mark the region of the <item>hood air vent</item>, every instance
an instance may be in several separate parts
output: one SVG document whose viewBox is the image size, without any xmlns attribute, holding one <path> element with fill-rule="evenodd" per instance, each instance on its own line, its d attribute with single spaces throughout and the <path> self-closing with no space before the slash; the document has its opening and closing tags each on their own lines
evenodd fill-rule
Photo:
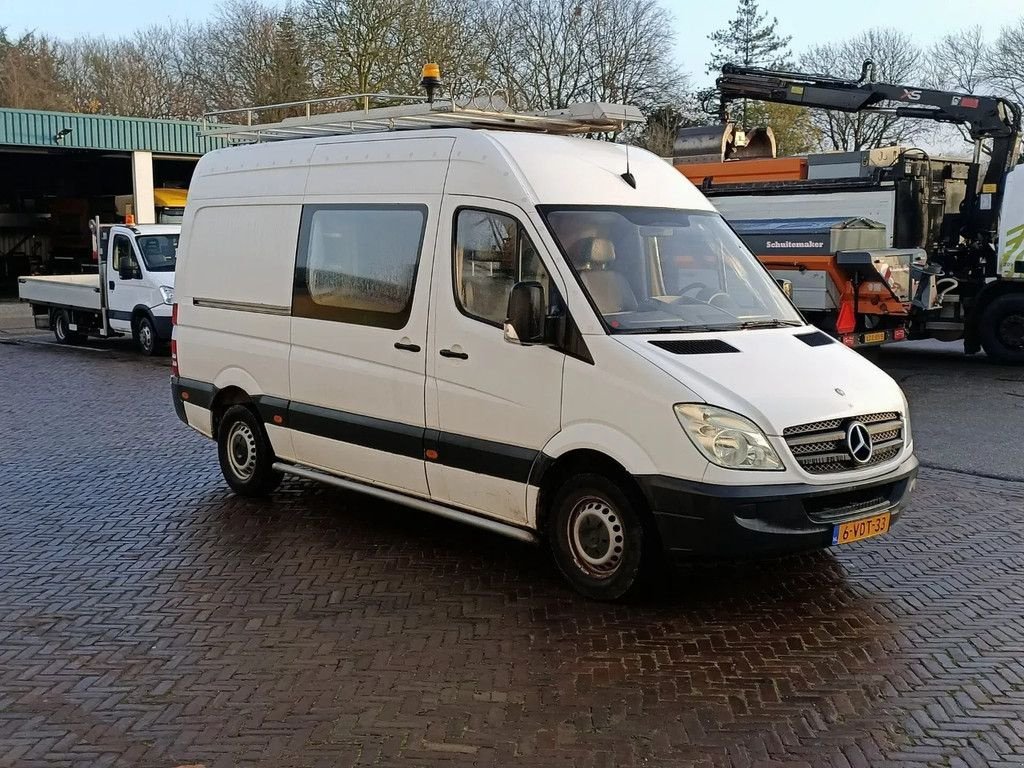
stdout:
<svg viewBox="0 0 1024 768">
<path fill-rule="evenodd" d="M 809 346 L 814 347 L 827 345 L 837 342 L 832 337 L 820 331 L 809 332 L 811 333 L 796 334 L 795 338 L 799 339 Z"/>
<path fill-rule="evenodd" d="M 726 353 L 739 353 L 738 349 L 719 339 L 703 339 L 695 340 L 650 341 L 650 343 L 673 354 L 684 355 L 719 354 Z"/>
</svg>

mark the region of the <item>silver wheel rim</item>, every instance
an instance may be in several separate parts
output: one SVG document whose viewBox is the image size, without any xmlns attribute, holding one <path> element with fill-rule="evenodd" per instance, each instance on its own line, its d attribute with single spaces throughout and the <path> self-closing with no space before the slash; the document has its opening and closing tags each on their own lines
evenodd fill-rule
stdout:
<svg viewBox="0 0 1024 768">
<path fill-rule="evenodd" d="M 153 332 L 148 323 L 141 323 L 139 327 L 139 339 L 141 347 L 147 351 L 152 348 L 153 340 Z"/>
<path fill-rule="evenodd" d="M 578 501 L 568 516 L 567 525 L 567 538 L 572 556 L 578 567 L 590 577 L 601 579 L 608 578 L 616 573 L 621 564 L 626 544 L 621 517 L 607 501 L 599 497 L 589 496 Z"/>
<path fill-rule="evenodd" d="M 229 465 L 233 474 L 241 481 L 248 481 L 253 475 L 256 463 L 256 453 L 257 445 L 255 435 L 249 426 L 242 422 L 236 422 L 230 429 L 226 442 L 226 452 Z"/>
<path fill-rule="evenodd" d="M 67 322 L 64 315 L 59 315 L 56 320 L 55 326 L 56 330 L 56 334 L 59 339 L 62 340 L 66 339 L 67 335 Z"/>
</svg>

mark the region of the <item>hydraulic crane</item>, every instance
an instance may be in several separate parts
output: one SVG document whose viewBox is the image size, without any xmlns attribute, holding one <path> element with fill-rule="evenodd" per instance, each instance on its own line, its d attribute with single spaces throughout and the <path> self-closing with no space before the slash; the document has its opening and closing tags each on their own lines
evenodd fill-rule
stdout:
<svg viewBox="0 0 1024 768">
<path fill-rule="evenodd" d="M 933 160 L 920 150 L 906 150 L 890 168 L 880 169 L 875 176 L 892 180 L 900 175 L 918 174 L 915 186 L 892 184 L 897 219 L 914 220 L 914 227 L 904 226 L 901 247 L 924 249 L 929 263 L 919 275 L 938 277 L 945 287 L 940 297 L 947 307 L 908 302 L 911 337 L 963 338 L 969 354 L 983 346 L 992 357 L 1024 364 L 1024 168 L 1015 170 L 1021 143 L 1021 107 L 1002 98 L 875 82 L 875 65 L 867 60 L 857 81 L 781 70 L 725 65 L 717 82 L 719 119 L 726 123 L 729 103 L 746 99 L 851 113 L 879 114 L 962 125 L 975 144 L 973 162 Z M 812 184 L 783 181 L 744 185 L 743 195 L 776 195 L 790 189 L 815 193 Z M 692 151 L 692 140 L 682 129 L 676 148 Z M 703 185 L 712 197 L 727 186 Z M 724 194 L 741 194 L 740 184 Z M 987 164 L 983 163 L 983 148 L 987 143 Z M 685 160 L 676 158 L 681 171 Z"/>
</svg>

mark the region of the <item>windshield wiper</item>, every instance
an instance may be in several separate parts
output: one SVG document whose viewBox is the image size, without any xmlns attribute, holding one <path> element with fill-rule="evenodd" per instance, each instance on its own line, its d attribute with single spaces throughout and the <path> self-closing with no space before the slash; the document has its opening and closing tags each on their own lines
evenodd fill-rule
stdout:
<svg viewBox="0 0 1024 768">
<path fill-rule="evenodd" d="M 743 321 L 737 327 L 741 329 L 773 328 L 788 327 L 798 327 L 804 324 L 799 321 L 790 321 L 774 319 L 760 320 Z"/>
<path fill-rule="evenodd" d="M 767 320 L 748 321 L 725 324 L 697 324 L 681 326 L 670 326 L 616 329 L 616 333 L 641 334 L 689 333 L 696 332 L 721 332 L 765 328 L 792 327 L 803 326 L 802 322 L 771 319 Z"/>
</svg>

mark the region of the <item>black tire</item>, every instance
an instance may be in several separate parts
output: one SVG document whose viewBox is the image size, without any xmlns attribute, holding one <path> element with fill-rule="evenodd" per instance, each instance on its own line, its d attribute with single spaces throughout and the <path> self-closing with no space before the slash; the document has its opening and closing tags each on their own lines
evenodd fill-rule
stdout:
<svg viewBox="0 0 1024 768">
<path fill-rule="evenodd" d="M 79 343 L 84 339 L 83 335 L 75 331 L 70 330 L 71 319 L 67 310 L 59 310 L 54 313 L 53 328 L 55 337 L 57 342 L 61 344 L 74 344 Z"/>
<path fill-rule="evenodd" d="M 244 405 L 234 405 L 228 409 L 220 421 L 217 433 L 218 454 L 221 470 L 229 486 L 240 495 L 250 497 L 266 496 L 278 487 L 283 475 L 272 468 L 275 458 L 262 424 L 254 412 Z"/>
<path fill-rule="evenodd" d="M 979 334 L 982 346 L 989 358 L 996 362 L 1004 364 L 1024 364 L 1024 295 L 1014 294 L 1005 294 L 994 299 L 984 310 L 980 319 Z"/>
<path fill-rule="evenodd" d="M 657 535 L 649 523 L 642 499 L 632 489 L 626 490 L 605 476 L 594 473 L 583 473 L 569 478 L 555 494 L 547 523 L 547 536 L 554 561 L 568 582 L 581 594 L 597 600 L 616 600 L 627 597 L 635 597 L 644 592 L 659 569 L 661 556 L 658 546 Z"/>
<path fill-rule="evenodd" d="M 159 342 L 153 321 L 146 315 L 142 315 L 136 321 L 134 325 L 134 338 L 140 352 L 145 356 L 151 356 L 155 355 L 159 347 Z"/>
</svg>

